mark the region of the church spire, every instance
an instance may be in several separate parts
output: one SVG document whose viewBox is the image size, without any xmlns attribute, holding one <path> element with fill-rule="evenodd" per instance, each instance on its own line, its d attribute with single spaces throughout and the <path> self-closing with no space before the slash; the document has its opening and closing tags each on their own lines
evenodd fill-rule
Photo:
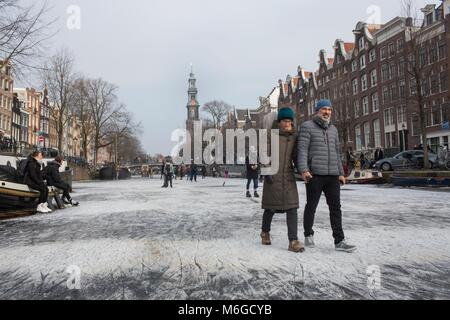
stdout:
<svg viewBox="0 0 450 320">
<path fill-rule="evenodd" d="M 191 63 L 191 69 L 189 81 L 188 96 L 188 102 L 187 106 L 188 112 L 188 119 L 193 120 L 198 120 L 199 118 L 199 110 L 198 110 L 200 106 L 198 102 L 197 97 L 198 91 L 196 85 L 196 80 L 195 75 L 193 72 L 193 66 Z"/>
</svg>

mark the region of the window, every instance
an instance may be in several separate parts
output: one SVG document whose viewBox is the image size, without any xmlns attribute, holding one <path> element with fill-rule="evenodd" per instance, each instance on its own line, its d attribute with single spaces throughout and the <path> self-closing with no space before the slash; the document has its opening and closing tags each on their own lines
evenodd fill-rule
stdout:
<svg viewBox="0 0 450 320">
<path fill-rule="evenodd" d="M 440 40 L 438 44 L 438 50 L 439 58 L 440 60 L 445 59 L 447 55 L 446 44 L 445 40 Z"/>
<path fill-rule="evenodd" d="M 387 108 L 389 109 L 385 109 L 384 114 L 384 118 L 385 126 L 390 126 L 395 124 L 394 111 L 394 109 L 392 108 Z"/>
<path fill-rule="evenodd" d="M 439 91 L 439 79 L 438 75 L 434 74 L 436 75 L 431 76 L 431 94 L 437 94 Z"/>
<path fill-rule="evenodd" d="M 364 69 L 366 66 L 366 59 L 365 55 L 362 55 L 360 58 L 360 69 Z"/>
<path fill-rule="evenodd" d="M 436 44 L 432 44 L 429 50 L 430 50 L 430 63 L 434 63 L 438 61 L 438 49 Z"/>
<path fill-rule="evenodd" d="M 369 100 L 367 96 L 366 96 L 362 99 L 363 111 L 363 115 L 368 115 L 369 113 Z"/>
<path fill-rule="evenodd" d="M 383 64 L 381 67 L 381 72 L 382 80 L 383 82 L 387 80 L 388 80 L 389 76 L 388 64 L 387 66 L 387 64 Z"/>
<path fill-rule="evenodd" d="M 395 45 L 394 43 L 390 43 L 388 46 L 389 53 L 389 57 L 390 57 L 394 56 L 396 52 Z"/>
<path fill-rule="evenodd" d="M 432 24 L 433 22 L 433 13 L 430 13 L 426 15 L 426 25 L 428 26 Z"/>
<path fill-rule="evenodd" d="M 441 72 L 440 77 L 440 91 L 443 92 L 447 91 L 448 89 L 447 72 Z"/>
<path fill-rule="evenodd" d="M 397 42 L 397 48 L 398 52 L 401 52 L 404 48 L 404 39 L 402 38 L 400 39 L 398 39 Z"/>
<path fill-rule="evenodd" d="M 371 97 L 372 103 L 372 108 L 373 112 L 378 112 L 379 110 L 379 104 L 378 97 L 378 93 L 374 93 L 374 95 L 373 93 Z"/>
<path fill-rule="evenodd" d="M 405 89 L 405 82 L 404 80 L 400 80 L 399 83 L 399 97 L 400 99 L 404 99 L 406 98 Z"/>
<path fill-rule="evenodd" d="M 353 73 L 354 72 L 356 71 L 358 67 L 358 63 L 357 60 L 356 60 L 352 61 L 351 69 Z"/>
<path fill-rule="evenodd" d="M 358 118 L 360 114 L 360 109 L 359 102 L 360 101 L 356 100 L 354 102 L 354 117 L 357 118 Z"/>
<path fill-rule="evenodd" d="M 361 133 L 361 129 L 359 124 L 355 126 L 355 136 L 356 148 L 357 150 L 361 150 L 362 148 Z"/>
<path fill-rule="evenodd" d="M 397 118 L 397 122 L 401 127 L 401 124 L 405 123 L 405 125 L 407 121 L 406 116 L 406 106 L 400 106 L 398 109 Z"/>
<path fill-rule="evenodd" d="M 398 92 L 397 85 L 398 84 L 394 83 L 392 84 L 391 85 L 391 100 L 393 101 L 397 100 L 398 96 Z"/>
<path fill-rule="evenodd" d="M 422 82 L 422 95 L 426 96 L 430 94 L 430 84 L 428 79 L 423 79 Z"/>
<path fill-rule="evenodd" d="M 365 148 L 369 148 L 370 146 L 370 139 L 371 131 L 370 124 L 371 123 L 368 122 L 364 123 L 364 142 Z"/>
<path fill-rule="evenodd" d="M 393 78 L 397 77 L 397 64 L 393 63 L 391 63 L 389 67 L 389 79 L 393 79 Z"/>
<path fill-rule="evenodd" d="M 374 147 L 381 147 L 381 132 L 380 121 L 381 120 L 377 119 L 373 121 L 374 135 Z"/>
<path fill-rule="evenodd" d="M 396 147 L 396 133 L 394 132 L 388 132 L 390 133 L 386 133 L 385 139 L 385 143 L 387 148 L 392 148 Z"/>
<path fill-rule="evenodd" d="M 389 87 L 386 86 L 382 88 L 382 94 L 383 104 L 385 104 L 389 102 Z"/>
<path fill-rule="evenodd" d="M 440 107 L 436 106 L 434 107 L 432 107 L 431 114 L 431 124 L 432 126 L 436 125 L 440 125 L 442 123 L 441 118 L 441 116 Z"/>
<path fill-rule="evenodd" d="M 416 83 L 416 79 L 415 78 L 411 78 L 413 79 L 410 79 L 410 93 L 412 96 L 416 95 L 417 89 Z"/>
<path fill-rule="evenodd" d="M 405 64 L 404 59 L 403 57 L 399 59 L 398 66 L 398 74 L 400 77 L 404 76 L 405 70 Z"/>
<path fill-rule="evenodd" d="M 419 58 L 420 66 L 422 67 L 428 64 L 428 62 L 426 48 L 421 48 L 419 54 Z"/>
<path fill-rule="evenodd" d="M 375 87 L 377 84 L 377 71 L 378 70 L 374 69 L 370 72 L 371 86 L 371 87 Z"/>
<path fill-rule="evenodd" d="M 388 48 L 384 47 L 382 49 L 381 47 L 380 53 L 380 57 L 381 61 L 385 60 L 387 56 L 387 49 Z"/>
<path fill-rule="evenodd" d="M 368 87 L 367 84 L 367 75 L 363 75 L 361 78 L 361 89 L 362 91 L 366 91 Z"/>
<path fill-rule="evenodd" d="M 364 49 L 365 41 L 364 37 L 361 37 L 359 40 L 359 49 L 362 50 Z"/>
<path fill-rule="evenodd" d="M 352 84 L 353 91 L 353 95 L 356 95 L 358 92 L 358 79 L 353 79 Z"/>
<path fill-rule="evenodd" d="M 376 53 L 375 49 L 371 49 L 369 52 L 369 62 L 374 62 L 376 59 Z"/>
</svg>

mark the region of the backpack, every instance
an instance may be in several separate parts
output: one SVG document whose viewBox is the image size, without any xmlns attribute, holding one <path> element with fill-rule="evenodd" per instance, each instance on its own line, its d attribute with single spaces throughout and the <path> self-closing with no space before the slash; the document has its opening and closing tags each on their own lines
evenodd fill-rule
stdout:
<svg viewBox="0 0 450 320">
<path fill-rule="evenodd" d="M 17 182 L 22 184 L 25 183 L 26 175 L 28 174 L 27 171 L 28 167 L 29 159 L 21 159 L 17 167 Z"/>
</svg>

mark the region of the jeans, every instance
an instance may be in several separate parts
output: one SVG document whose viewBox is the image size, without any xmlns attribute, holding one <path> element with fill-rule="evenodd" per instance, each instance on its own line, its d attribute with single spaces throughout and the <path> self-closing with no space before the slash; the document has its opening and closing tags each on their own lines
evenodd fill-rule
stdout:
<svg viewBox="0 0 450 320">
<path fill-rule="evenodd" d="M 258 188 L 258 178 L 248 178 L 247 181 L 247 190 L 251 189 L 250 188 L 250 185 L 253 179 L 253 184 L 255 192 Z"/>
<path fill-rule="evenodd" d="M 340 243 L 345 238 L 342 226 L 342 215 L 340 199 L 340 184 L 339 177 L 335 176 L 313 176 L 313 177 L 307 185 L 306 183 L 307 197 L 307 202 L 304 213 L 304 233 L 305 237 L 313 236 L 314 234 L 313 227 L 316 210 L 320 200 L 322 192 L 324 192 L 330 213 L 330 220 L 334 239 L 336 244 Z"/>
<path fill-rule="evenodd" d="M 63 198 L 67 198 L 65 199 L 69 200 L 71 199 L 70 193 L 69 195 L 70 186 L 67 184 L 63 182 L 61 183 L 54 183 L 53 186 L 59 189 L 63 190 Z"/>
<path fill-rule="evenodd" d="M 39 204 L 44 203 L 46 203 L 48 199 L 48 189 L 46 185 L 28 184 L 28 186 L 29 188 L 40 192 L 39 200 Z"/>
<path fill-rule="evenodd" d="M 299 240 L 298 239 L 298 216 L 297 209 L 291 209 L 287 211 L 286 212 L 286 216 L 288 232 L 288 237 L 289 241 Z M 272 220 L 275 213 L 275 211 L 273 210 L 265 210 L 264 213 L 263 218 L 262 231 L 268 233 L 270 233 Z"/>
</svg>

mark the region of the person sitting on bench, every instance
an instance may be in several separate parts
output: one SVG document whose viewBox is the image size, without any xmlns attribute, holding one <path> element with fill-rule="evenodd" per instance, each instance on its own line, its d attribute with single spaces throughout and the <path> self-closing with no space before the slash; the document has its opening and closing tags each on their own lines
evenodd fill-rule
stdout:
<svg viewBox="0 0 450 320">
<path fill-rule="evenodd" d="M 26 167 L 24 171 L 24 182 L 29 188 L 34 190 L 39 191 L 39 204 L 36 210 L 40 213 L 50 213 L 53 211 L 47 206 L 48 194 L 48 188 L 45 184 L 43 179 L 41 170 L 42 166 L 42 162 L 43 156 L 41 151 L 34 151 L 28 158 L 26 163 Z"/>
<path fill-rule="evenodd" d="M 63 192 L 63 196 L 62 198 L 65 204 L 69 204 L 74 206 L 78 206 L 79 204 L 78 202 L 74 202 L 71 197 L 69 192 L 70 190 L 70 186 L 62 180 L 59 172 L 59 168 L 61 167 L 63 161 L 63 157 L 57 156 L 54 161 L 48 163 L 46 168 L 46 172 L 47 184 L 62 190 Z"/>
</svg>

